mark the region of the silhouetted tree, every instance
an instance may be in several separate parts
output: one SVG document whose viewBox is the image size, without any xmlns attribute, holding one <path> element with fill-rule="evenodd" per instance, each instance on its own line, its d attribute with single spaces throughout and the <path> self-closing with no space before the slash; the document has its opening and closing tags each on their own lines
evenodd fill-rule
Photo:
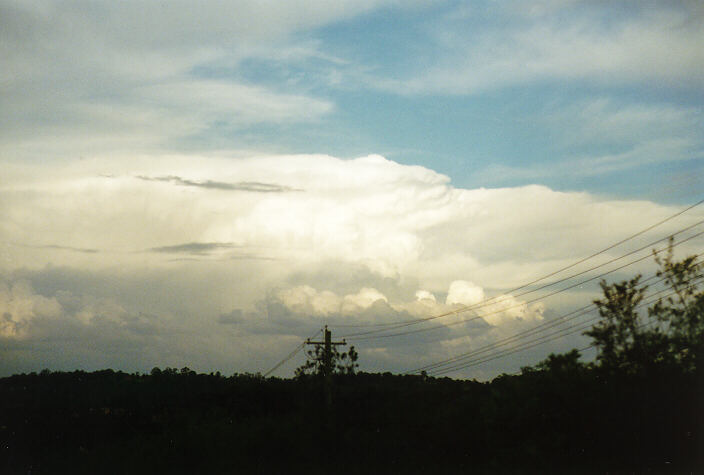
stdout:
<svg viewBox="0 0 704 475">
<path fill-rule="evenodd" d="M 581 372 L 585 369 L 585 364 L 579 361 L 580 355 L 578 349 L 574 349 L 569 352 L 562 354 L 557 354 L 551 353 L 548 358 L 542 361 L 535 366 L 535 369 L 528 367 L 521 368 L 524 374 L 535 370 L 547 372 L 557 375 L 575 375 Z"/>
<path fill-rule="evenodd" d="M 652 367 L 677 367 L 685 371 L 693 371 L 696 367 L 697 358 L 701 358 L 704 338 L 704 293 L 698 289 L 703 264 L 696 262 L 696 256 L 691 256 L 677 262 L 673 260 L 672 238 L 666 256 L 661 258 L 655 253 L 655 259 L 660 268 L 657 274 L 671 290 L 671 295 L 660 299 L 647 309 L 647 317 L 638 310 L 648 287 L 640 284 L 640 274 L 630 280 L 608 285 L 603 279 L 600 283 L 604 297 L 594 301 L 598 308 L 601 320 L 584 334 L 592 338 L 599 351 L 597 358 L 600 366 L 607 370 L 631 374 L 640 373 Z"/>
<path fill-rule="evenodd" d="M 354 374 L 359 365 L 357 364 L 358 354 L 352 345 L 347 352 L 339 352 L 336 346 L 332 346 L 331 351 L 331 362 L 332 374 Z M 324 371 L 324 348 L 322 344 L 314 345 L 313 349 L 307 351 L 307 361 L 301 366 L 294 371 L 297 378 L 307 375 L 322 375 Z"/>
<path fill-rule="evenodd" d="M 638 371 L 643 361 L 644 342 L 645 338 L 642 319 L 637 307 L 644 297 L 646 286 L 638 286 L 642 276 L 638 275 L 632 279 L 621 283 L 607 284 L 603 279 L 600 283 L 604 297 L 594 301 L 602 319 L 590 330 L 584 334 L 593 338 L 593 343 L 600 349 L 597 358 L 602 367 L 625 372 L 634 372 Z"/>
<path fill-rule="evenodd" d="M 650 316 L 658 320 L 666 329 L 668 336 L 668 351 L 672 360 L 686 371 L 694 370 L 704 356 L 704 291 L 700 291 L 700 280 L 702 276 L 703 264 L 697 261 L 697 256 L 690 256 L 678 262 L 673 261 L 672 238 L 667 253 L 663 259 L 655 253 L 655 259 L 661 269 L 657 272 L 658 277 L 664 277 L 664 281 L 673 290 L 673 295 L 659 301 L 649 309 Z"/>
</svg>

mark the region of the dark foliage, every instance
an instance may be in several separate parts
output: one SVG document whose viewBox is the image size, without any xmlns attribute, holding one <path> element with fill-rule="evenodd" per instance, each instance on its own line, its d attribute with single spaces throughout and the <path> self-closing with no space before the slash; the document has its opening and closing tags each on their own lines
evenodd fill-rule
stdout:
<svg viewBox="0 0 704 475">
<path fill-rule="evenodd" d="M 287 380 L 246 375 L 227 377 L 170 369 L 153 371 L 149 376 L 111 371 L 27 374 L 1 379 L 0 473 L 181 473 L 284 473 L 294 471 L 323 472 L 332 464 L 338 473 L 364 471 L 409 473 L 478 471 L 482 473 L 511 472 L 552 472 L 647 471 L 680 473 L 697 469 L 697 444 L 701 444 L 701 423 L 695 416 L 698 410 L 697 372 L 662 373 L 657 380 L 635 375 L 617 377 L 580 364 L 575 353 L 554 356 L 517 376 L 502 376 L 489 383 L 367 373 L 335 376 L 333 410 L 325 415 L 319 379 Z"/>
<path fill-rule="evenodd" d="M 677 262 L 673 260 L 673 243 L 671 239 L 665 258 L 655 254 L 655 259 L 660 268 L 656 276 L 663 279 L 668 293 L 643 312 L 639 308 L 648 288 L 640 284 L 640 275 L 628 281 L 610 284 L 600 282 L 604 298 L 595 301 L 602 320 L 584 334 L 592 337 L 594 344 L 600 350 L 597 359 L 600 369 L 618 374 L 642 374 L 666 371 L 695 371 L 698 359 L 704 358 L 704 292 L 699 290 L 703 267 L 694 255 Z"/>
<path fill-rule="evenodd" d="M 330 365 L 332 374 L 340 374 L 353 375 L 359 366 L 357 362 L 358 358 L 358 354 L 354 346 L 351 346 L 347 352 L 340 352 L 335 345 L 330 348 Z M 320 344 L 316 344 L 313 349 L 306 351 L 307 358 L 306 362 L 301 366 L 295 370 L 295 376 L 299 379 L 312 375 L 321 376 L 324 372 L 324 345 Z"/>
</svg>

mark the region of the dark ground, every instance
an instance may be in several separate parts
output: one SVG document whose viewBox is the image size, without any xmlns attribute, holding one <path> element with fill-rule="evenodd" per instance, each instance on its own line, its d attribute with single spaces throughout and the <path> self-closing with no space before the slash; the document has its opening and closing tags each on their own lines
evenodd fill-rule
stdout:
<svg viewBox="0 0 704 475">
<path fill-rule="evenodd" d="M 111 371 L 31 374 L 0 378 L 0 473 L 10 473 L 324 473 L 701 473 L 702 435 L 701 380 L 696 374 L 660 374 L 655 377 L 608 377 L 593 369 L 562 373 L 558 371 L 530 371 L 518 376 L 502 376 L 488 383 L 384 374 L 364 374 L 336 377 L 333 409 L 325 412 L 320 379 L 313 377 L 302 380 L 265 379 L 251 375 L 222 376 L 199 374 L 186 369 L 154 371 L 149 376 Z"/>
</svg>

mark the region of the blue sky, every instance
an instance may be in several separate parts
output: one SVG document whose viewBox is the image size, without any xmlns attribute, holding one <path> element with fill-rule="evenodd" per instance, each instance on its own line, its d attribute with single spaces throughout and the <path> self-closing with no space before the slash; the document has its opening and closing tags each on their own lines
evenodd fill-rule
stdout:
<svg viewBox="0 0 704 475">
<path fill-rule="evenodd" d="M 291 35 L 279 54 L 247 57 L 235 66 L 219 63 L 197 66 L 191 73 L 197 77 L 235 80 L 329 100 L 334 108 L 314 124 L 286 126 L 262 124 L 249 129 L 244 144 L 299 153 L 326 153 L 349 158 L 373 151 L 405 164 L 421 164 L 446 174 L 459 186 L 513 186 L 536 182 L 562 190 L 582 190 L 621 196 L 688 202 L 692 197 L 691 187 L 668 196 L 656 194 L 663 183 L 679 183 L 682 175 L 701 174 L 703 129 L 701 117 L 702 79 L 701 60 L 697 47 L 701 12 L 694 4 L 557 2 L 532 7 L 509 2 L 440 2 L 408 8 L 386 7 Z M 685 51 L 665 52 L 682 58 L 662 67 L 678 67 L 681 71 L 662 72 L 648 62 L 662 61 L 661 51 L 647 51 L 663 35 Z M 241 131 L 216 128 L 211 132 L 228 136 L 234 144 L 242 143 Z M 542 32 L 546 35 L 538 46 L 520 43 Z M 561 51 L 559 41 L 571 42 L 584 50 Z M 617 156 L 611 168 L 598 164 L 601 158 Z M 624 64 L 617 64 L 627 54 L 643 56 Z M 614 129 L 599 127 L 599 122 L 611 122 Z M 579 159 L 581 170 L 569 165 Z M 681 143 L 661 143 L 677 137 Z"/>
<path fill-rule="evenodd" d="M 530 303 L 510 294 L 511 289 L 600 249 L 703 198 L 704 178 L 704 9 L 698 1 L 366 1 L 72 2 L 2 0 L 0 4 L 0 204 L 0 336 L 0 374 L 36 369 L 110 366 L 130 370 L 170 365 L 205 370 L 260 370 L 277 360 L 272 348 L 292 346 L 323 324 L 387 322 L 437 314 L 504 293 L 516 306 L 483 318 L 485 327 L 450 326 L 439 336 L 399 343 L 385 340 L 359 348 L 368 369 L 404 370 L 507 335 L 597 297 L 597 284 L 566 292 L 564 298 Z M 486 378 L 586 341 L 579 336 L 459 375 Z M 601 257 L 602 262 L 703 219 L 697 209 Z M 702 242 L 695 239 L 680 248 L 682 253 L 699 252 Z M 613 277 L 653 271 L 645 263 Z"/>
</svg>

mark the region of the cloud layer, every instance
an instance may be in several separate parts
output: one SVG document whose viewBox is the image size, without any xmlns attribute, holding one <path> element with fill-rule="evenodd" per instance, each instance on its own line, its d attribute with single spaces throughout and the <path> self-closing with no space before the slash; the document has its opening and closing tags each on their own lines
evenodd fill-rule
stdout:
<svg viewBox="0 0 704 475">
<path fill-rule="evenodd" d="M 19 366 L 8 363 L 3 370 L 52 365 L 52 352 L 63 351 L 65 367 L 82 360 L 63 344 L 71 340 L 75 345 L 109 325 L 116 354 L 123 348 L 141 348 L 142 356 L 132 355 L 130 367 L 183 363 L 198 368 L 220 367 L 260 370 L 275 358 L 271 349 L 305 337 L 321 325 L 360 325 L 398 322 L 445 313 L 498 296 L 497 304 L 436 321 L 442 328 L 397 340 L 372 341 L 358 345 L 371 367 L 402 370 L 428 358 L 451 354 L 459 347 L 488 342 L 539 321 L 546 315 L 584 300 L 583 293 L 594 296 L 595 284 L 551 300 L 503 295 L 511 289 L 555 269 L 674 213 L 676 209 L 642 201 L 605 200 L 585 193 L 559 193 L 542 186 L 496 189 L 462 189 L 453 187 L 447 177 L 423 167 L 402 165 L 376 155 L 347 160 L 321 155 L 297 155 L 231 159 L 212 157 L 150 157 L 140 170 L 122 173 L 123 162 L 109 158 L 79 161 L 38 174 L 16 169 L 0 189 L 2 260 L 2 338 L 15 341 L 5 352 L 23 351 L 41 339 L 47 351 Z M 235 192 L 221 187 L 185 186 L 181 182 L 206 183 L 216 180 L 223 183 L 271 183 L 295 193 Z M 631 244 L 632 248 L 702 219 L 701 212 L 692 212 Z M 179 176 L 179 180 L 143 180 L 137 176 Z M 625 248 L 600 257 L 594 264 L 620 254 Z M 247 343 L 229 350 L 227 340 Z M 123 367 L 117 355 L 109 365 Z M 696 250 L 696 240 L 681 252 Z"/>
<path fill-rule="evenodd" d="M 353 2 L 252 2 L 248 1 L 206 2 L 196 7 L 188 2 L 171 2 L 166 6 L 159 2 L 78 2 L 60 5 L 49 1 L 20 2 L 7 0 L 0 3 L 0 48 L 5 66 L 0 74 L 0 93 L 4 98 L 0 121 L 0 149 L 9 155 L 60 156 L 66 153 L 87 154 L 112 149 L 133 151 L 175 146 L 174 140 L 196 136 L 214 128 L 240 130 L 262 123 L 278 124 L 315 121 L 335 108 L 329 100 L 244 82 L 233 77 L 215 78 L 198 74 L 198 70 L 217 64 L 234 68 L 244 59 L 261 51 L 275 50 L 294 33 L 356 16 L 385 3 L 375 1 Z"/>
<path fill-rule="evenodd" d="M 583 80 L 601 85 L 643 83 L 700 89 L 704 79 L 704 54 L 699 46 L 704 40 L 701 26 L 704 10 L 697 2 L 610 2 L 610 6 L 599 2 L 546 2 L 532 2 L 529 8 L 522 2 L 505 2 L 501 4 L 480 4 L 474 9 L 459 7 L 429 27 L 437 55 L 430 65 L 423 64 L 425 70 L 405 79 L 373 80 L 380 87 L 405 93 L 438 92 L 453 94 L 476 93 L 485 90 L 549 80 L 553 82 Z"/>
</svg>

